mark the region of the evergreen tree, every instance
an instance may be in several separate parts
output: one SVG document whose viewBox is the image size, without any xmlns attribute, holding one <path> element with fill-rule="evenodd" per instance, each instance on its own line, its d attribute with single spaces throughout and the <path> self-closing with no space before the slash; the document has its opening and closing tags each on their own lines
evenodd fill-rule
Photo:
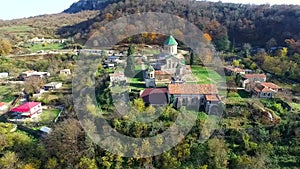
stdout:
<svg viewBox="0 0 300 169">
<path fill-rule="evenodd" d="M 127 51 L 127 53 L 128 51 L 127 56 L 130 56 L 134 54 L 135 52 L 135 47 L 132 45 L 130 45 Z"/>
<path fill-rule="evenodd" d="M 134 49 L 135 51 L 134 46 L 130 45 L 128 49 L 126 65 L 125 70 L 125 75 L 129 77 L 134 77 L 135 72 L 134 57 L 133 58 L 134 51 Z"/>
<path fill-rule="evenodd" d="M 190 56 L 190 65 L 194 65 L 194 53 L 192 52 Z"/>
</svg>

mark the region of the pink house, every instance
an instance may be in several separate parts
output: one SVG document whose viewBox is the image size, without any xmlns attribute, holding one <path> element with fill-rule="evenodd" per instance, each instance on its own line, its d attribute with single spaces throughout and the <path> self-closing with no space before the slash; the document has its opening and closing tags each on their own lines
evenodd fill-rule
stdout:
<svg viewBox="0 0 300 169">
<path fill-rule="evenodd" d="M 42 111 L 41 103 L 39 102 L 27 102 L 23 104 L 10 110 L 12 113 L 16 114 L 20 114 L 21 116 L 30 117 L 30 118 L 35 115 L 41 113 Z"/>
</svg>

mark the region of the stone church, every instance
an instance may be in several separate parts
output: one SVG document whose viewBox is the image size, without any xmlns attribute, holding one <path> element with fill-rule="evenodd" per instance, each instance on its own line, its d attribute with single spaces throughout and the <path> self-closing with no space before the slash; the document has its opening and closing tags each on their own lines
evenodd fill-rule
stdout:
<svg viewBox="0 0 300 169">
<path fill-rule="evenodd" d="M 178 54 L 178 44 L 174 37 L 173 36 L 169 36 L 164 43 L 163 51 L 161 53 L 157 58 L 155 62 L 151 63 L 145 73 L 145 77 L 146 87 L 155 87 L 154 83 L 158 81 L 163 82 L 169 82 L 175 79 L 181 79 L 184 74 L 189 72 L 186 65 L 185 64 L 185 59 L 183 55 L 182 54 Z"/>
</svg>

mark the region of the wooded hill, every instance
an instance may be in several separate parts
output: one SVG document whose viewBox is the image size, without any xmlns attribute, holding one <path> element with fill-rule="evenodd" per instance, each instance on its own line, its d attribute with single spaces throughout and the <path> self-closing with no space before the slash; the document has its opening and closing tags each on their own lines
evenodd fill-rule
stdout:
<svg viewBox="0 0 300 169">
<path fill-rule="evenodd" d="M 77 39 L 82 38 L 87 39 L 92 31 L 92 30 L 101 28 L 102 25 L 110 21 L 125 15 L 127 15 L 139 12 L 160 12 L 174 14 L 186 19 L 199 27 L 202 31 L 211 35 L 214 42 L 220 50 L 227 50 L 229 46 L 227 39 L 231 40 L 231 45 L 240 46 L 245 43 L 250 43 L 252 46 L 265 47 L 269 45 L 280 46 L 286 46 L 286 39 L 294 39 L 295 41 L 300 38 L 299 27 L 300 29 L 300 6 L 290 5 L 281 5 L 271 6 L 267 4 L 265 5 L 251 5 L 227 3 L 198 1 L 176 0 L 150 0 L 146 1 L 134 0 L 119 0 L 119 2 L 113 1 L 105 8 L 101 10 L 99 15 L 91 20 L 86 21 L 72 26 L 62 27 L 58 33 L 64 36 L 69 36 L 76 35 Z M 98 10 L 104 6 L 98 6 L 92 1 L 83 0 L 73 5 L 65 11 L 77 11 L 88 9 Z M 86 5 L 90 3 L 94 4 L 94 9 L 91 4 L 88 8 Z M 74 8 L 76 5 L 76 10 Z"/>
</svg>

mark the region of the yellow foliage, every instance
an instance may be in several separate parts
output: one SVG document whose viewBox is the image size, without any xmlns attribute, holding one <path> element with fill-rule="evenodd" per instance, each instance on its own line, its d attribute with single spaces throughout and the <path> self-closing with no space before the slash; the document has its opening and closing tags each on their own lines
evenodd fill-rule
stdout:
<svg viewBox="0 0 300 169">
<path fill-rule="evenodd" d="M 212 38 L 208 33 L 204 33 L 206 34 L 203 34 L 203 36 L 206 40 L 210 42 L 211 40 L 212 42 Z"/>
</svg>

